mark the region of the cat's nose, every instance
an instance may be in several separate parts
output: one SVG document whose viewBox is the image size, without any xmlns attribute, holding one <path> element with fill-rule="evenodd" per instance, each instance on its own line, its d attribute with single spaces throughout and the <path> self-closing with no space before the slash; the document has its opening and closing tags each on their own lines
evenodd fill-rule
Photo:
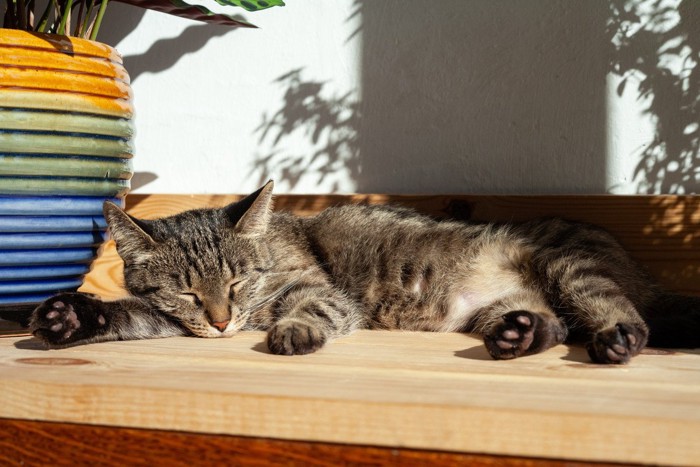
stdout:
<svg viewBox="0 0 700 467">
<path fill-rule="evenodd" d="M 220 331 L 223 332 L 228 324 L 229 324 L 230 320 L 226 320 L 228 321 L 212 322 L 214 323 L 210 323 Z"/>
</svg>

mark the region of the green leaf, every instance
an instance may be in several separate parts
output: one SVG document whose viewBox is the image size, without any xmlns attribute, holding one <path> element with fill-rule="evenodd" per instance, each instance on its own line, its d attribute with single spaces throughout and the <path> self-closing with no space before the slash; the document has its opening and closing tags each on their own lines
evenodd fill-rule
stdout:
<svg viewBox="0 0 700 467">
<path fill-rule="evenodd" d="M 219 4 L 225 6 L 236 6 L 241 7 L 249 11 L 256 11 L 266 9 L 275 6 L 284 6 L 285 4 L 283 0 L 214 0 Z"/>
<path fill-rule="evenodd" d="M 176 16 L 204 22 L 235 27 L 256 27 L 240 17 L 222 13 L 218 14 L 213 12 L 205 7 L 200 5 L 193 5 L 181 0 L 113 0 L 143 8 L 170 14 Z M 215 0 L 219 3 L 225 6 L 235 6 L 245 8 L 263 9 L 273 6 L 281 6 L 285 3 L 281 0 Z"/>
</svg>

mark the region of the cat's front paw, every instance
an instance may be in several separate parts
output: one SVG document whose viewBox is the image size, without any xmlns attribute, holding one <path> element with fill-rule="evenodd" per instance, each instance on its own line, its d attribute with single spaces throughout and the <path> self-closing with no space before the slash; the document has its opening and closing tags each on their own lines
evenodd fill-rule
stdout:
<svg viewBox="0 0 700 467">
<path fill-rule="evenodd" d="M 640 353 L 646 344 L 648 337 L 648 332 L 644 329 L 634 325 L 622 323 L 618 323 L 615 327 L 610 328 L 595 334 L 592 341 L 587 346 L 588 353 L 593 362 L 597 363 L 614 364 L 625 364 L 629 362 L 630 358 Z"/>
<path fill-rule="evenodd" d="M 41 304 L 33 311 L 30 321 L 30 330 L 34 336 L 40 339 L 50 347 L 61 347 L 73 344 L 77 342 L 89 339 L 99 334 L 107 324 L 106 317 L 103 312 L 101 301 L 86 295 L 78 293 L 65 293 L 52 297 Z"/>
<path fill-rule="evenodd" d="M 288 320 L 277 323 L 269 330 L 267 338 L 267 344 L 270 351 L 275 354 L 282 355 L 300 355 L 314 352 L 323 346 L 327 340 L 326 334 L 321 330 L 315 327 L 299 321 Z"/>
</svg>

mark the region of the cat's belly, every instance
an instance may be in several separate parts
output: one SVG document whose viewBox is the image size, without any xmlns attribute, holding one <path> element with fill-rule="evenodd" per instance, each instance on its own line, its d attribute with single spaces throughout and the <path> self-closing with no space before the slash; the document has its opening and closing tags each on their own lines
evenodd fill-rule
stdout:
<svg viewBox="0 0 700 467">
<path fill-rule="evenodd" d="M 435 330 L 443 332 L 451 332 L 463 330 L 474 317 L 481 311 L 522 291 L 524 287 L 522 273 L 517 265 L 521 263 L 512 250 L 496 248 L 485 249 L 477 260 L 471 263 L 464 274 L 458 274 L 460 278 L 450 285 L 447 292 L 444 296 L 446 301 L 443 306 L 446 311 L 444 318 Z"/>
<path fill-rule="evenodd" d="M 476 277 L 470 280 L 465 280 L 438 290 L 423 289 L 413 293 L 395 294 L 389 293 L 372 302 L 365 302 L 367 311 L 373 316 L 368 323 L 369 328 L 386 329 L 400 329 L 420 331 L 454 332 L 465 331 L 473 318 L 489 307 L 521 291 L 522 285 L 517 275 L 511 274 L 494 281 L 489 280 L 487 276 Z"/>
<path fill-rule="evenodd" d="M 519 290 L 519 285 L 512 283 L 504 283 L 480 288 L 466 287 L 455 292 L 447 297 L 447 313 L 444 319 L 440 323 L 436 323 L 435 331 L 444 332 L 450 332 L 463 331 L 468 324 L 479 312 L 504 299 Z"/>
</svg>

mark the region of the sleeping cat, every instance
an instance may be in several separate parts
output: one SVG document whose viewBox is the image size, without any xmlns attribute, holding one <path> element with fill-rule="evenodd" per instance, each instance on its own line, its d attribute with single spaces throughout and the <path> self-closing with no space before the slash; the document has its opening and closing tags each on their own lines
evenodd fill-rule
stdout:
<svg viewBox="0 0 700 467">
<path fill-rule="evenodd" d="M 305 219 L 271 211 L 272 181 L 253 194 L 224 208 L 194 210 L 158 220 L 137 220 L 107 201 L 103 210 L 124 265 L 125 284 L 132 297 L 108 303 L 81 293 L 64 293 L 47 300 L 32 313 L 31 331 L 51 348 L 91 342 L 177 336 L 230 337 L 240 330 L 267 330 L 267 345 L 272 353 L 287 355 L 312 353 L 333 339 L 363 328 L 477 333 L 482 336 L 489 354 L 496 359 L 507 359 L 541 352 L 570 338 L 583 339 L 593 362 L 624 364 L 647 344 L 650 324 L 652 343 L 676 347 L 700 347 L 700 299 L 670 295 L 656 287 L 610 235 L 596 227 L 553 219 L 516 225 L 478 224 L 435 220 L 405 208 L 351 205 L 331 208 Z M 686 323 L 673 328 L 678 319 Z"/>
</svg>

